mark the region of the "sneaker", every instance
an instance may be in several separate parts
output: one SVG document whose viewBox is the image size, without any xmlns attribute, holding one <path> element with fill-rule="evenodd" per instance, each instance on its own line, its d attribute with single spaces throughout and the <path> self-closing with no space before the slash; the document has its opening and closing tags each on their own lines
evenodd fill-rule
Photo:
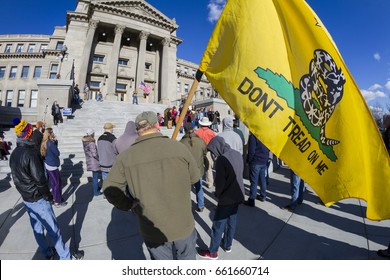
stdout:
<svg viewBox="0 0 390 280">
<path fill-rule="evenodd" d="M 377 252 L 378 256 L 388 258 L 390 258 L 390 252 L 386 249 L 381 249 L 383 250 L 378 250 Z"/>
<path fill-rule="evenodd" d="M 230 253 L 232 250 L 232 248 L 231 247 L 227 247 L 225 248 L 222 244 L 221 247 L 226 253 Z"/>
<path fill-rule="evenodd" d="M 203 212 L 204 208 L 204 207 L 199 208 L 199 207 L 195 210 L 198 212 Z"/>
<path fill-rule="evenodd" d="M 54 203 L 54 205 L 56 208 L 60 208 L 65 206 L 69 203 L 65 202 L 60 202 L 62 203 Z"/>
<path fill-rule="evenodd" d="M 84 251 L 78 251 L 74 253 L 71 255 L 71 260 L 82 260 L 84 257 Z"/>
<path fill-rule="evenodd" d="M 207 250 L 203 250 L 199 249 L 198 251 L 197 249 L 197 253 L 200 257 L 208 259 L 212 259 L 214 260 L 218 259 L 218 253 L 214 253 L 212 254 Z"/>
</svg>

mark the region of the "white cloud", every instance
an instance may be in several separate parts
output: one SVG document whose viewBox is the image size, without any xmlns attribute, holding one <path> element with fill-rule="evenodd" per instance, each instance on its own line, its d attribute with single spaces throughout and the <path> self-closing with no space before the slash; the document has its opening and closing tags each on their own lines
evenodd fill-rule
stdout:
<svg viewBox="0 0 390 280">
<path fill-rule="evenodd" d="M 381 59 L 381 57 L 379 53 L 375 53 L 374 55 L 374 59 L 378 61 L 382 60 Z"/>
<path fill-rule="evenodd" d="M 226 0 L 210 0 L 208 6 L 209 11 L 208 20 L 212 23 L 216 22 L 218 20 L 221 13 L 226 3 Z"/>
<path fill-rule="evenodd" d="M 361 92 L 363 96 L 367 102 L 375 100 L 377 98 L 381 98 L 386 97 L 386 95 L 383 91 L 375 90 L 361 90 Z"/>
<path fill-rule="evenodd" d="M 368 90 L 370 91 L 374 91 L 378 89 L 382 89 L 382 86 L 378 84 L 375 84 L 371 86 Z"/>
<path fill-rule="evenodd" d="M 385 88 L 389 90 L 390 90 L 390 79 L 389 81 L 387 81 L 386 85 L 385 83 Z"/>
</svg>

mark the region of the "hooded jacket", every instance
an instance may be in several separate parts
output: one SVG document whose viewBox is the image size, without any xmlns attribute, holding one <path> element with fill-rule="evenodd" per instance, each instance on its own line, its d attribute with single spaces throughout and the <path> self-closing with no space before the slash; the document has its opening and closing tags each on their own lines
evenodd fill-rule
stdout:
<svg viewBox="0 0 390 280">
<path fill-rule="evenodd" d="M 222 122 L 223 128 L 223 132 L 219 133 L 218 136 L 222 137 L 229 146 L 233 149 L 237 151 L 241 154 L 242 157 L 243 153 L 243 143 L 241 138 L 233 129 L 233 119 L 229 117 L 225 117 Z"/>
<path fill-rule="evenodd" d="M 101 171 L 105 172 L 109 172 L 111 168 L 114 163 L 117 156 L 117 152 L 115 148 L 115 141 L 117 140 L 115 136 L 111 133 L 107 131 L 106 131 L 98 138 L 97 145 L 99 157 L 99 162 L 101 170 Z"/>
<path fill-rule="evenodd" d="M 99 158 L 97 148 L 95 141 L 95 139 L 91 136 L 84 136 L 82 139 L 83 147 L 86 158 L 86 161 L 87 171 L 100 171 Z"/>
<path fill-rule="evenodd" d="M 21 195 L 23 200 L 27 202 L 35 202 L 43 198 L 46 200 L 52 200 L 52 196 L 49 189 L 42 162 L 38 152 L 37 151 L 34 142 L 27 139 L 17 139 L 17 146 L 10 156 L 10 165 L 12 177 L 17 190 Z"/>
<path fill-rule="evenodd" d="M 133 121 L 129 121 L 126 126 L 124 133 L 115 141 L 115 148 L 118 154 L 122 153 L 122 152 L 128 148 L 134 143 L 138 136 L 135 124 Z"/>
<path fill-rule="evenodd" d="M 244 166 L 241 154 L 237 151 L 232 149 L 221 136 L 215 136 L 210 142 L 206 148 L 216 157 L 215 166 L 216 175 L 214 181 L 215 187 L 216 189 L 215 194 L 218 200 L 218 205 L 228 205 L 240 203 L 244 200 L 244 195 L 243 172 Z"/>
</svg>

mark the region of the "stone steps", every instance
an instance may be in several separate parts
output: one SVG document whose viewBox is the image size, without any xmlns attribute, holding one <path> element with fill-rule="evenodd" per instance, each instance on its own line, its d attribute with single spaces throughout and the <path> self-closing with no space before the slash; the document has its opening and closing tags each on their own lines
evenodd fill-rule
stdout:
<svg viewBox="0 0 390 280">
<path fill-rule="evenodd" d="M 63 184 L 68 184 L 74 182 L 82 182 L 86 183 L 91 175 L 89 171 L 86 171 L 85 162 L 85 157 L 82 142 L 82 138 L 87 130 L 92 127 L 95 131 L 96 139 L 104 132 L 103 127 L 105 122 L 112 122 L 115 126 L 113 134 L 117 137 L 123 134 L 126 125 L 128 121 L 134 121 L 137 115 L 143 111 L 151 111 L 163 113 L 168 105 L 156 104 L 146 104 L 134 105 L 129 103 L 112 101 L 97 102 L 95 101 L 88 101 L 83 104 L 81 108 L 74 109 L 74 117 L 70 119 L 64 118 L 64 122 L 53 127 L 54 132 L 58 138 L 61 164 L 60 169 L 61 177 Z M 0 186 L 2 180 L 6 180 L 10 173 L 9 161 L 0 161 Z M 7 131 L 5 140 L 11 142 L 13 149 L 16 145 L 16 137 L 13 129 Z M 161 131 L 166 136 L 171 137 L 174 130 L 162 126 Z"/>
</svg>

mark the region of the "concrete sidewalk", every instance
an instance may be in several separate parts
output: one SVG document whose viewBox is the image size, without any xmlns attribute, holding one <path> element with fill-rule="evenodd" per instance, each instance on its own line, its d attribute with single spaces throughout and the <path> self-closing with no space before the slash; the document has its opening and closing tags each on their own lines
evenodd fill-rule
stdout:
<svg viewBox="0 0 390 280">
<path fill-rule="evenodd" d="M 304 203 L 292 213 L 280 208 L 288 204 L 290 196 L 289 177 L 289 169 L 281 167 L 271 175 L 266 202 L 256 201 L 256 208 L 241 205 L 239 209 L 237 229 L 231 253 L 226 253 L 222 250 L 219 251 L 219 260 L 252 260 L 256 259 L 275 260 L 355 260 L 382 259 L 376 255 L 376 251 L 386 247 L 390 240 L 390 221 L 375 222 L 365 219 L 365 203 L 356 199 L 349 199 L 338 203 L 329 208 L 323 206 L 319 199 L 311 189 L 306 190 Z M 85 252 L 85 260 L 103 260 L 118 259 L 138 260 L 149 259 L 149 255 L 139 234 L 135 216 L 130 213 L 117 210 L 102 197 L 93 198 L 91 183 L 72 173 L 72 183 L 65 186 L 63 190 L 64 198 L 69 202 L 65 208 L 54 209 L 58 219 L 64 240 L 73 251 L 76 247 Z M 32 232 L 28 216 L 22 203 L 21 197 L 11 183 L 10 176 L 0 181 L 0 260 L 29 260 L 44 259 L 38 248 Z M 206 248 L 210 241 L 211 221 L 215 208 L 216 202 L 210 189 L 204 188 L 206 209 L 201 213 L 194 211 L 198 236 L 198 246 Z M 192 193 L 194 210 L 196 208 L 195 197 Z M 250 181 L 245 180 L 247 192 Z"/>
</svg>

